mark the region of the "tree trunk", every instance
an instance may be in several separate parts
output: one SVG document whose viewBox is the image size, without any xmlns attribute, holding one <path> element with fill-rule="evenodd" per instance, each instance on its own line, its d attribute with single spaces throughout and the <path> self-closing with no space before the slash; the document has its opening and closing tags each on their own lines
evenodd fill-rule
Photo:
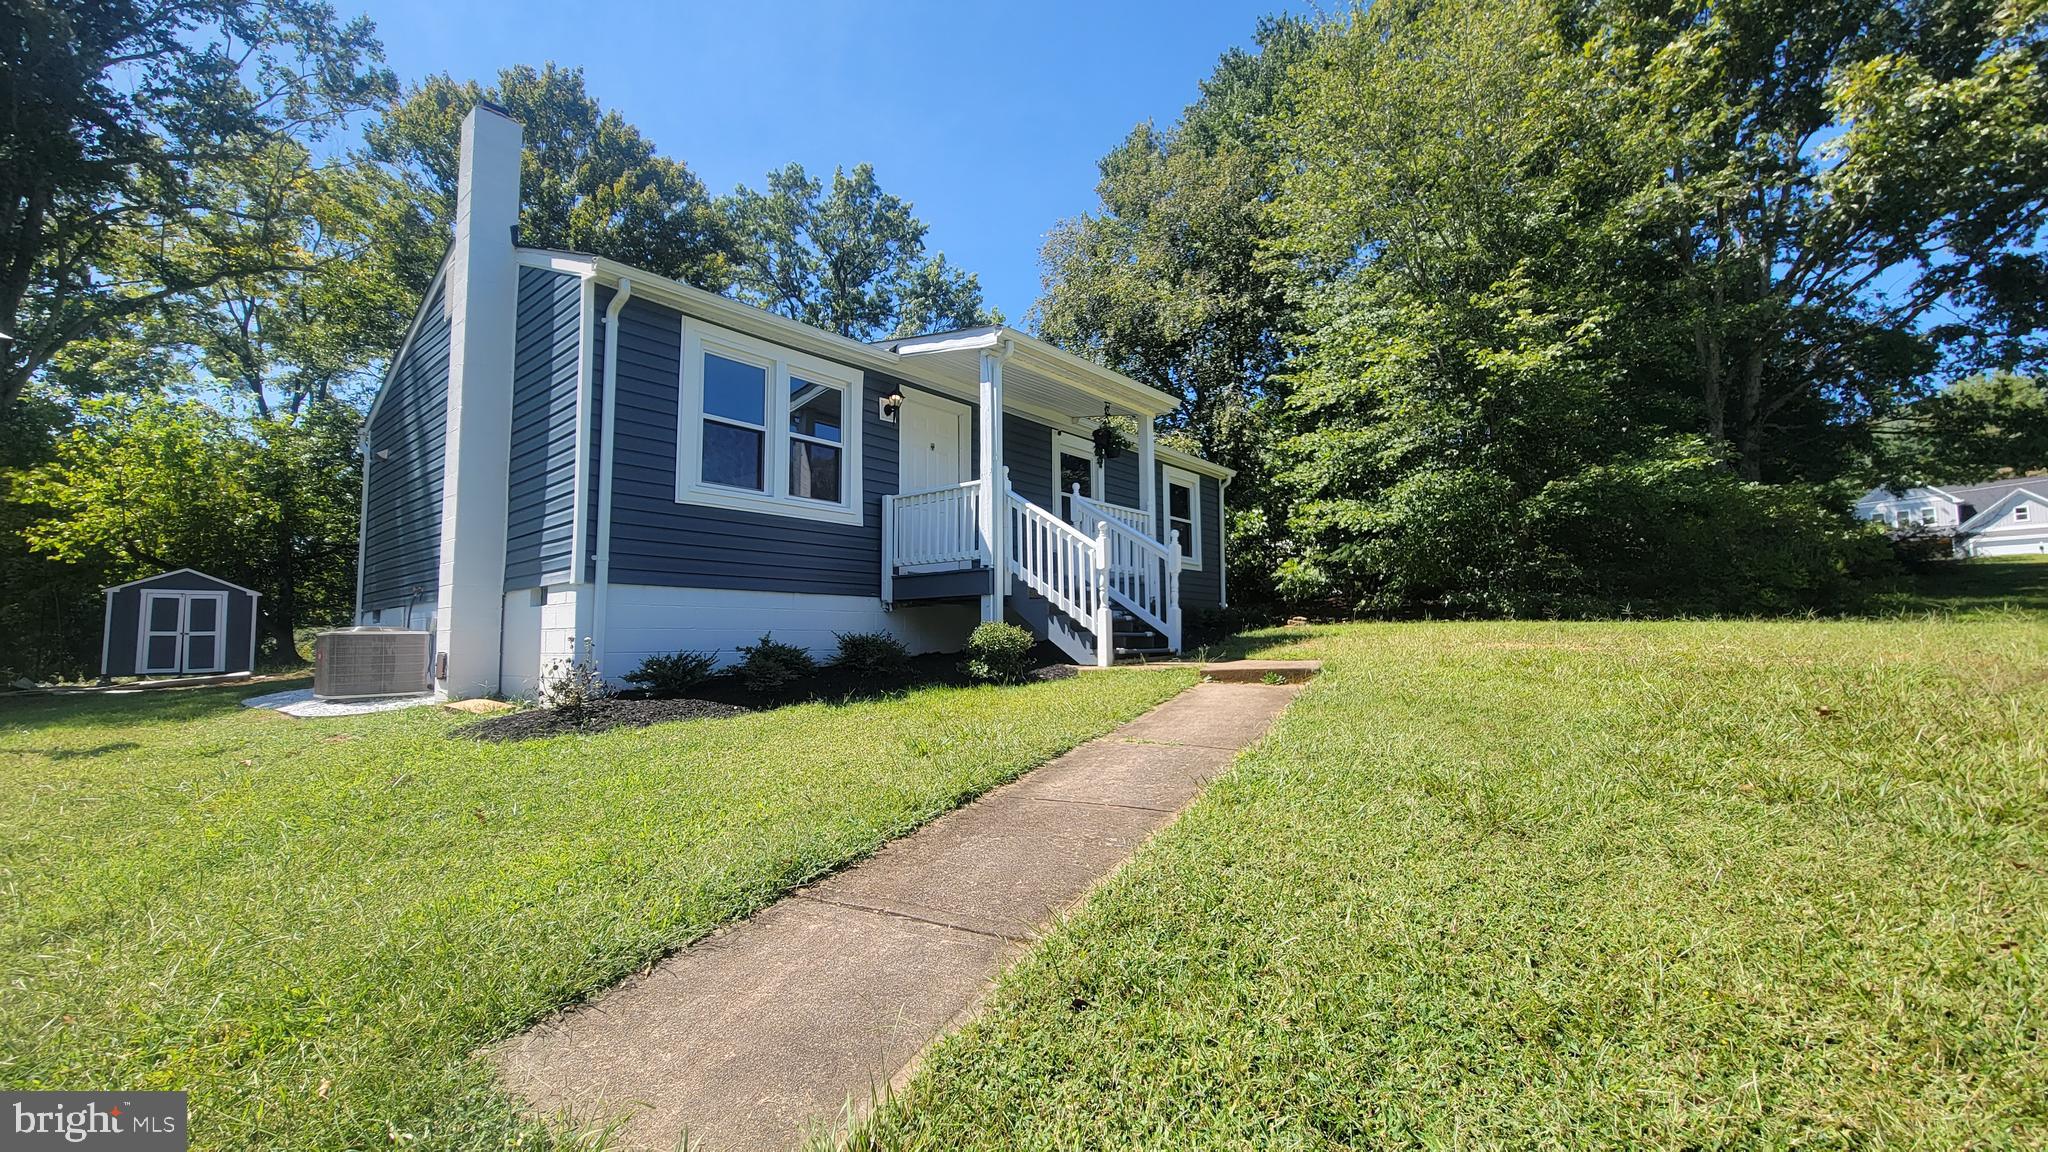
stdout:
<svg viewBox="0 0 2048 1152">
<path fill-rule="evenodd" d="M 1763 422 L 1761 399 L 1764 356 L 1761 343 L 1752 343 L 1746 354 L 1743 367 L 1741 424 L 1738 445 L 1738 475 L 1747 482 L 1761 481 L 1761 449 Z"/>
</svg>

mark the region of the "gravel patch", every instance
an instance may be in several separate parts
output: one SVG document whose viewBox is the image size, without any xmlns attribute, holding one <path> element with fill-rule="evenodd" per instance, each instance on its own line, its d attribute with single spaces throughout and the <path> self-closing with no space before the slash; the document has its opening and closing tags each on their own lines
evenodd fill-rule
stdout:
<svg viewBox="0 0 2048 1152">
<path fill-rule="evenodd" d="M 490 718 L 452 730 L 450 737 L 497 742 L 522 740 L 572 733 L 590 734 L 623 727 L 641 727 L 677 721 L 731 717 L 747 713 L 750 709 L 734 705 L 698 699 L 634 699 L 612 698 L 586 708 L 580 727 L 570 715 L 555 710 L 535 708 Z"/>
</svg>

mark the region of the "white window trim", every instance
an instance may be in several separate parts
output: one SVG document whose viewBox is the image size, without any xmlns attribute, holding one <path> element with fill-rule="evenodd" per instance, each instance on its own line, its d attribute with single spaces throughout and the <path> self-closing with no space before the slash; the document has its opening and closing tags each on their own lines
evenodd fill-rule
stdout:
<svg viewBox="0 0 2048 1152">
<path fill-rule="evenodd" d="M 2019 503 L 2012 509 L 2011 520 L 2016 523 L 2031 522 L 2031 505 L 2024 503 Z"/>
<path fill-rule="evenodd" d="M 1190 490 L 1191 555 L 1182 558 L 1182 570 L 1203 570 L 1203 516 L 1201 479 L 1198 474 L 1170 465 L 1162 465 L 1162 478 L 1159 514 L 1163 541 L 1173 529 L 1170 487 L 1177 484 Z"/>
<path fill-rule="evenodd" d="M 1091 498 L 1099 503 L 1107 503 L 1106 480 L 1103 461 L 1097 456 L 1091 440 L 1073 433 L 1055 430 L 1053 435 L 1050 459 L 1051 473 L 1055 487 L 1059 486 L 1061 475 L 1060 458 L 1063 454 L 1083 456 L 1090 461 L 1091 477 Z M 1060 497 L 1070 494 L 1065 489 L 1055 493 L 1052 510 L 1057 513 L 1061 508 Z"/>
<path fill-rule="evenodd" d="M 685 317 L 682 322 L 683 352 L 678 404 L 676 502 L 754 512 L 770 515 L 852 525 L 864 523 L 861 438 L 865 412 L 863 372 Z M 703 358 L 706 351 L 767 369 L 766 425 L 763 463 L 765 491 L 759 492 L 707 483 L 702 480 Z M 841 389 L 843 400 L 841 501 L 835 504 L 787 494 L 791 431 L 789 427 L 789 381 L 792 375 Z M 709 418 L 737 425 L 743 423 L 714 415 Z"/>
</svg>

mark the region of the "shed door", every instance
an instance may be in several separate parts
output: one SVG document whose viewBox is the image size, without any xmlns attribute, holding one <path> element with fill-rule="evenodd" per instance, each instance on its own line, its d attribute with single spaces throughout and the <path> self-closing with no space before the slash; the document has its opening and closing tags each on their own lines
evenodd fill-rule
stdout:
<svg viewBox="0 0 2048 1152">
<path fill-rule="evenodd" d="M 198 592 L 144 590 L 141 605 L 142 633 L 139 646 L 139 673 L 148 674 L 208 673 L 224 671 L 225 633 L 228 594 L 221 592 Z"/>
</svg>

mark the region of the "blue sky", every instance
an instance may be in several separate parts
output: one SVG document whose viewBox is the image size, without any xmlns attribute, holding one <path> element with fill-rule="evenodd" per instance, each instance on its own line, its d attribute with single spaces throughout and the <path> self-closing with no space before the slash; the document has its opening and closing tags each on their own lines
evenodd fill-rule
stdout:
<svg viewBox="0 0 2048 1152">
<path fill-rule="evenodd" d="M 552 61 L 584 68 L 589 90 L 721 193 L 795 159 L 817 175 L 862 161 L 872 162 L 885 189 L 910 200 L 931 229 L 926 243 L 981 277 L 986 298 L 1020 326 L 1039 289 L 1038 247 L 1055 221 L 1094 208 L 1095 161 L 1142 119 L 1171 123 L 1228 46 L 1248 46 L 1259 15 L 1299 3 L 1087 3 L 1070 0 L 1037 4 L 913 3 L 884 8 L 790 0 L 646 5 L 397 0 L 340 0 L 339 11 L 363 10 L 377 23 L 390 65 L 409 83 L 431 72 L 488 80 L 504 65 Z"/>
</svg>

